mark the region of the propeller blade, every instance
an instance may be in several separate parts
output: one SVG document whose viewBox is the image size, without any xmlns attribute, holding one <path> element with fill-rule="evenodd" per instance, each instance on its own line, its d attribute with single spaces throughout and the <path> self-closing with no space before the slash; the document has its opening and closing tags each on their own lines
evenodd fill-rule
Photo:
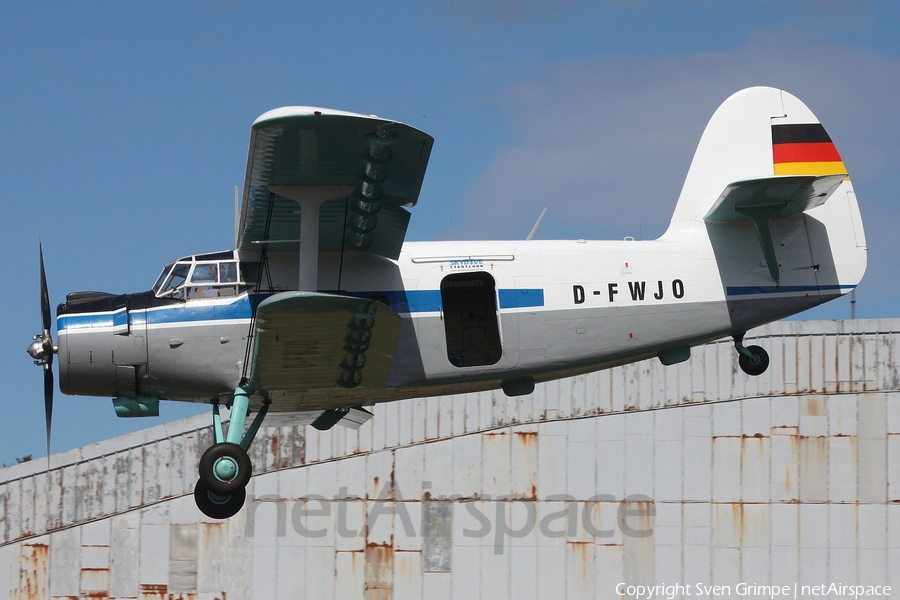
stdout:
<svg viewBox="0 0 900 600">
<path fill-rule="evenodd" d="M 30 346 L 28 352 L 36 360 L 37 364 L 42 364 L 44 372 L 44 395 L 47 449 L 48 471 L 50 466 L 51 430 L 54 385 L 55 383 L 52 369 L 53 359 L 56 349 L 52 337 L 51 328 L 52 324 L 51 309 L 43 256 L 42 241 L 39 246 L 40 265 L 41 311 L 43 332 L 40 336 L 36 336 L 40 341 Z"/>
<path fill-rule="evenodd" d="M 42 323 L 45 332 L 49 332 L 51 325 L 51 311 L 49 295 L 46 279 L 42 248 L 42 242 L 40 242 L 40 271 L 41 301 Z"/>
<path fill-rule="evenodd" d="M 51 426 L 53 403 L 54 377 L 51 366 L 47 365 L 44 371 L 44 390 L 45 412 L 48 462 L 50 455 Z"/>
</svg>

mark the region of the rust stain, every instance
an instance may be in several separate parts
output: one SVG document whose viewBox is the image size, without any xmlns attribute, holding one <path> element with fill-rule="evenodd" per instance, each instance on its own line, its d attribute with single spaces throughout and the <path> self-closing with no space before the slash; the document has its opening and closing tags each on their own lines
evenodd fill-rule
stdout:
<svg viewBox="0 0 900 600">
<path fill-rule="evenodd" d="M 139 600 L 168 600 L 168 592 L 166 584 L 141 584 Z"/>
<path fill-rule="evenodd" d="M 30 599 L 42 599 L 49 596 L 49 548 L 47 544 L 23 544 L 21 550 L 20 581 L 22 597 Z"/>
<path fill-rule="evenodd" d="M 732 503 L 732 511 L 733 527 L 737 543 L 741 546 L 743 545 L 743 541 L 747 535 L 747 522 L 745 518 L 745 506 L 743 502 Z"/>
<path fill-rule="evenodd" d="M 768 439 L 768 437 L 758 433 L 751 436 L 746 435 L 742 436 L 741 443 L 741 454 L 745 456 L 748 452 L 748 446 L 752 444 L 755 445 L 755 449 L 758 456 L 765 459 L 765 451 L 766 445 L 764 441 Z"/>
<path fill-rule="evenodd" d="M 656 513 L 651 507 L 652 501 L 638 500 L 633 502 L 638 510 L 637 512 L 638 524 L 637 531 L 653 531 L 653 518 L 652 513 Z"/>
<path fill-rule="evenodd" d="M 824 413 L 824 398 L 818 396 L 806 397 L 805 407 L 806 409 L 806 416 L 822 416 Z"/>
<path fill-rule="evenodd" d="M 376 589 L 387 590 L 393 590 L 393 565 L 394 551 L 392 546 L 375 544 L 370 542 L 366 544 L 365 555 L 365 590 L 372 590 Z"/>
<path fill-rule="evenodd" d="M 790 426 L 786 425 L 776 426 L 773 425 L 770 429 L 770 435 L 792 435 L 799 434 L 799 426 Z"/>
<path fill-rule="evenodd" d="M 208 523 L 202 523 L 199 530 L 201 540 L 200 547 L 215 547 L 222 540 L 226 539 L 227 532 L 225 528 L 227 527 L 227 522 L 212 522 Z"/>
<path fill-rule="evenodd" d="M 580 566 L 582 581 L 589 583 L 592 575 L 594 571 L 593 542 L 586 542 L 570 541 L 566 543 L 571 550 L 574 558 Z"/>
<path fill-rule="evenodd" d="M 81 575 L 80 584 L 82 590 L 94 593 L 99 592 L 107 593 L 109 582 L 109 570 L 98 568 L 81 568 Z"/>
<path fill-rule="evenodd" d="M 538 431 L 516 431 L 515 433 L 520 441 L 526 446 L 537 441 Z"/>
<path fill-rule="evenodd" d="M 421 571 L 422 566 L 421 565 L 421 550 L 406 551 L 407 558 L 412 558 L 408 555 L 415 554 L 418 556 L 418 561 L 408 560 L 399 560 L 399 573 L 403 581 L 410 581 L 415 574 Z"/>
<path fill-rule="evenodd" d="M 278 435 L 272 435 L 270 439 L 270 449 L 277 465 L 284 466 L 288 466 L 278 462 L 278 456 L 279 446 Z"/>
</svg>

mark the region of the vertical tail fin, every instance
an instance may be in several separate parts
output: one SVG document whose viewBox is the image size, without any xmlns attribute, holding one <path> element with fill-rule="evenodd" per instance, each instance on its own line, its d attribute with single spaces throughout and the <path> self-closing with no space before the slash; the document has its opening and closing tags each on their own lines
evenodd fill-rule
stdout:
<svg viewBox="0 0 900 600">
<path fill-rule="evenodd" d="M 728 98 L 713 115 L 699 143 L 673 216 L 672 222 L 704 220 L 729 185 L 750 180 L 770 180 L 774 177 L 847 175 L 847 171 L 832 141 L 813 113 L 797 98 L 781 90 L 765 87 L 755 87 L 740 91 Z"/>
<path fill-rule="evenodd" d="M 842 158 L 821 123 L 801 101 L 785 91 L 764 87 L 744 89 L 728 98 L 715 112 L 701 138 L 665 238 L 707 236 L 729 300 L 739 296 L 759 304 L 760 299 L 778 297 L 788 314 L 833 298 L 856 287 L 866 267 L 865 241 L 857 201 Z M 790 311 L 784 294 L 800 295 Z"/>
</svg>

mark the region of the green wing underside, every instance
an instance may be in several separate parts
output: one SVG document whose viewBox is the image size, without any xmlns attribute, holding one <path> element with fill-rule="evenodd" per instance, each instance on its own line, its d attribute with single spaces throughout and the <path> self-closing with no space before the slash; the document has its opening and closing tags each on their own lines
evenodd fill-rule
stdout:
<svg viewBox="0 0 900 600">
<path fill-rule="evenodd" d="M 300 227 L 300 214 L 297 201 L 277 194 L 278 187 L 285 186 L 301 189 L 300 193 L 323 199 L 319 220 L 319 251 L 361 250 L 396 259 L 407 229 L 409 214 L 403 207 L 413 206 L 417 201 L 434 140 L 425 133 L 403 124 L 360 115 L 309 113 L 283 115 L 256 123 L 252 129 L 238 243 L 239 250 L 261 251 L 260 242 L 269 241 L 271 251 L 297 251 Z M 267 239 L 265 233 L 270 209 L 272 214 Z"/>
<path fill-rule="evenodd" d="M 309 292 L 283 292 L 267 299 L 258 306 L 252 354 L 250 388 L 256 392 L 267 393 L 277 391 L 359 387 L 377 389 L 386 387 L 401 323 L 401 316 L 379 301 Z"/>
</svg>

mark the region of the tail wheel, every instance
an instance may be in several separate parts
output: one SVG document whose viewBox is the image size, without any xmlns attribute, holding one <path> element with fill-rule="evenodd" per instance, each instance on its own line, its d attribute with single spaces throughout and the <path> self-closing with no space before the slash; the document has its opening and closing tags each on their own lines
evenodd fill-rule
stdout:
<svg viewBox="0 0 900 600">
<path fill-rule="evenodd" d="M 228 442 L 221 442 L 210 447 L 203 454 L 199 463 L 199 476 L 209 490 L 215 494 L 224 495 L 234 494 L 245 487 L 249 481 L 252 473 L 252 465 L 248 454 L 240 445 Z"/>
<path fill-rule="evenodd" d="M 221 495 L 209 490 L 203 479 L 199 479 L 195 485 L 194 496 L 195 502 L 198 508 L 207 516 L 216 519 L 227 519 L 235 515 L 241 510 L 246 498 L 246 492 L 243 487 L 227 495 Z"/>
<path fill-rule="evenodd" d="M 769 365 L 769 357 L 765 349 L 759 346 L 753 345 L 745 347 L 750 354 L 749 356 L 739 352 L 739 365 L 743 371 L 749 375 L 754 376 L 760 375 L 766 371 Z"/>
</svg>

